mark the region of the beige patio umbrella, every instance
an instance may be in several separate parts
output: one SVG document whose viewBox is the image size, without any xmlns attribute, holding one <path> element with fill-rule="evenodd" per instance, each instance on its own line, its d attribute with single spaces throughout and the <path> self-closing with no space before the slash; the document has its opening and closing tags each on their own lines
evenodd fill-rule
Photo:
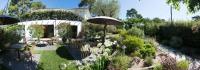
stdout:
<svg viewBox="0 0 200 70">
<path fill-rule="evenodd" d="M 103 24 L 104 26 L 104 33 L 102 43 L 104 45 L 106 34 L 106 29 L 107 25 L 119 25 L 123 23 L 119 20 L 111 17 L 103 16 L 99 16 L 97 17 L 93 17 L 87 20 L 88 22 L 98 24 Z"/>
</svg>

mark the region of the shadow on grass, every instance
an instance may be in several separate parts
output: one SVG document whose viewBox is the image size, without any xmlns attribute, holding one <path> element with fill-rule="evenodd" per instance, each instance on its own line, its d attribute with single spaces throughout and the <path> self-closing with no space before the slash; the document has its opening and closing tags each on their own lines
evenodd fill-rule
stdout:
<svg viewBox="0 0 200 70">
<path fill-rule="evenodd" d="M 74 58 L 73 58 L 65 47 L 60 47 L 58 48 L 57 48 L 56 52 L 59 56 L 68 60 L 74 60 Z"/>
<path fill-rule="evenodd" d="M 38 70 L 37 67 L 38 66 L 36 61 L 29 61 L 23 60 L 17 61 L 6 57 L 6 58 L 3 59 L 3 63 L 4 62 L 1 66 L 0 64 L 0 70 Z"/>
<path fill-rule="evenodd" d="M 36 44 L 37 47 L 46 47 L 48 45 L 44 44 Z"/>
</svg>

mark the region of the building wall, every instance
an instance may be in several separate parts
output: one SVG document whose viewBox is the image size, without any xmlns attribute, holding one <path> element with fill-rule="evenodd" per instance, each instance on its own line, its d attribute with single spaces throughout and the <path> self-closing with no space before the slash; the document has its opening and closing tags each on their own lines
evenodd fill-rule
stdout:
<svg viewBox="0 0 200 70">
<path fill-rule="evenodd" d="M 56 26 L 60 24 L 61 23 L 69 23 L 71 25 L 77 26 L 77 37 L 81 31 L 82 27 L 82 23 L 79 21 L 75 21 L 61 20 L 37 20 L 33 21 L 29 21 L 17 23 L 20 25 L 25 25 L 25 36 L 26 40 L 30 40 L 33 39 L 30 33 L 30 30 L 27 28 L 31 25 L 35 25 L 33 24 L 42 25 L 54 25 L 54 35 L 55 37 L 59 37 L 58 32 L 58 30 L 56 30 Z"/>
</svg>

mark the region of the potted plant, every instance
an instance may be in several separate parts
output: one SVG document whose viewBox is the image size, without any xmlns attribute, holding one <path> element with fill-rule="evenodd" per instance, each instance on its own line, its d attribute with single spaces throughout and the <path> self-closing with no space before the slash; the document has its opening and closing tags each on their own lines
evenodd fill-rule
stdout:
<svg viewBox="0 0 200 70">
<path fill-rule="evenodd" d="M 44 31 L 45 27 L 42 25 L 32 25 L 28 28 L 31 30 L 31 33 L 34 38 L 37 38 L 38 44 L 40 40 L 40 38 L 44 36 Z"/>
<path fill-rule="evenodd" d="M 71 27 L 69 23 L 60 23 L 60 24 L 56 26 L 56 28 L 58 31 L 59 36 L 61 37 L 64 44 L 69 45 L 70 45 L 71 39 L 73 35 L 73 32 Z"/>
</svg>

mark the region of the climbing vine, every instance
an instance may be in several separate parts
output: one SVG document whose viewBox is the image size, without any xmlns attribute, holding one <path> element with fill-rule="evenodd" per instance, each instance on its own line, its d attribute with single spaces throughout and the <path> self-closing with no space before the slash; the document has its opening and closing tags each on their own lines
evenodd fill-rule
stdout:
<svg viewBox="0 0 200 70">
<path fill-rule="evenodd" d="M 34 12 L 26 14 L 24 14 L 24 15 L 20 17 L 21 21 L 37 20 L 47 20 L 51 19 L 56 20 L 56 19 L 63 20 L 67 20 L 80 21 L 84 19 L 80 16 L 71 12 L 67 11 L 57 10 L 58 11 L 52 10 L 50 11 L 42 11 Z"/>
</svg>

